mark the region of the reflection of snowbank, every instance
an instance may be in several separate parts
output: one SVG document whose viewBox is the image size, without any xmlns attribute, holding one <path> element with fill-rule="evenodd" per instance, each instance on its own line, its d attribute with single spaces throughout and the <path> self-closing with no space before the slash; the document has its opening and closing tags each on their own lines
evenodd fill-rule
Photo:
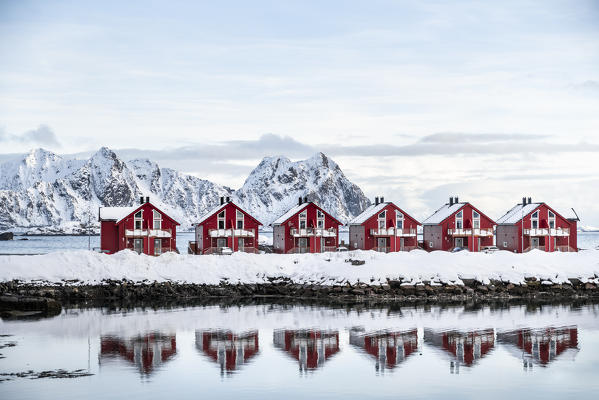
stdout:
<svg viewBox="0 0 599 400">
<path fill-rule="evenodd" d="M 402 278 L 415 283 L 425 280 L 461 283 L 461 279 L 476 279 L 487 284 L 491 278 L 520 284 L 527 277 L 536 277 L 541 280 L 561 283 L 573 278 L 599 283 L 599 251 L 592 250 L 576 253 L 547 253 L 535 250 L 525 254 L 517 254 L 501 251 L 492 254 L 461 252 L 451 253 L 437 251 L 429 253 L 417 250 L 411 252 L 383 253 L 357 251 L 338 253 L 288 255 L 236 253 L 231 256 L 198 256 L 167 253 L 157 257 L 138 255 L 131 251 L 123 251 L 111 256 L 87 251 L 61 252 L 35 256 L 0 256 L 0 280 L 20 279 L 25 281 L 42 280 L 57 282 L 64 280 L 78 279 L 84 282 L 99 282 L 105 279 L 143 281 L 174 281 L 196 283 L 217 284 L 224 279 L 230 282 L 260 283 L 267 281 L 266 277 L 285 277 L 297 282 L 307 282 L 327 285 L 346 282 L 386 283 L 386 279 Z M 345 261 L 349 258 L 366 260 L 366 265 L 356 267 Z"/>
</svg>

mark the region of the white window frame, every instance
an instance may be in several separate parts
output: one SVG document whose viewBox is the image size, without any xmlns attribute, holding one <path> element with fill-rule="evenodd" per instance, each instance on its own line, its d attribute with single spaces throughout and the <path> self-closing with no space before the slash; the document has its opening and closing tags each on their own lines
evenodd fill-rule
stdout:
<svg viewBox="0 0 599 400">
<path fill-rule="evenodd" d="M 156 238 L 154 240 L 154 255 L 156 255 L 157 256 L 162 254 L 162 239 Z M 159 243 L 159 245 L 157 248 L 156 244 Z"/>
<path fill-rule="evenodd" d="M 325 223 L 325 217 L 324 213 L 320 210 L 317 210 L 317 228 L 324 229 Z"/>
<path fill-rule="evenodd" d="M 226 210 L 222 210 L 222 211 L 218 213 L 217 218 L 217 227 L 218 229 L 226 229 Z M 221 227 L 221 221 L 222 223 L 222 228 Z"/>
<path fill-rule="evenodd" d="M 538 229 L 539 227 L 539 210 L 536 210 L 531 216 L 531 229 Z"/>
<path fill-rule="evenodd" d="M 455 224 L 455 228 L 458 229 L 463 229 L 463 210 L 460 210 L 457 214 L 456 212 Z"/>
<path fill-rule="evenodd" d="M 555 229 L 556 225 L 556 215 L 550 210 L 548 210 L 548 224 L 550 229 Z"/>
<path fill-rule="evenodd" d="M 429 248 L 433 248 L 434 246 L 434 242 L 433 241 L 429 241 Z"/>
<path fill-rule="evenodd" d="M 135 230 L 139 230 L 143 229 L 143 210 L 140 210 L 134 214 L 134 228 Z M 138 224 L 139 221 L 139 227 L 137 226 Z M 138 216 L 139 213 L 139 218 Z"/>
<path fill-rule="evenodd" d="M 162 229 L 162 214 L 155 210 L 153 210 L 153 228 L 154 230 L 158 230 Z"/>
<path fill-rule="evenodd" d="M 404 215 L 400 211 L 396 211 L 396 229 L 400 229 L 403 230 L 404 226 Z"/>
<path fill-rule="evenodd" d="M 386 210 L 384 210 L 378 214 L 377 219 L 377 225 L 379 230 L 381 229 L 385 229 L 386 227 Z M 381 216 L 382 214 L 382 218 Z"/>
<path fill-rule="evenodd" d="M 244 217 L 245 217 L 244 213 L 239 210 L 236 210 L 236 229 L 244 229 Z"/>
<path fill-rule="evenodd" d="M 476 212 L 478 211 L 473 210 L 473 229 L 480 229 L 480 213 Z"/>
<path fill-rule="evenodd" d="M 305 209 L 298 215 L 299 222 L 298 227 L 299 225 L 299 229 L 307 229 L 307 210 Z"/>
<path fill-rule="evenodd" d="M 508 242 L 506 241 L 503 242 L 503 247 L 506 248 L 508 247 Z"/>
</svg>

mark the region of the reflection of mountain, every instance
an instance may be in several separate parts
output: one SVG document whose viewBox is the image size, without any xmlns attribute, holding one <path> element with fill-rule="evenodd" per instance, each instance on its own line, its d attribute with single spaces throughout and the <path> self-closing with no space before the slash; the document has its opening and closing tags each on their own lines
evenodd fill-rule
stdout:
<svg viewBox="0 0 599 400">
<path fill-rule="evenodd" d="M 451 356 L 450 368 L 451 372 L 459 373 L 459 369 L 460 365 L 471 366 L 493 349 L 495 344 L 494 333 L 492 329 L 465 332 L 453 331 L 445 331 L 441 332 L 425 329 L 424 334 L 424 341 L 443 350 Z"/>
<path fill-rule="evenodd" d="M 526 368 L 531 367 L 533 362 L 542 366 L 546 366 L 556 358 L 569 350 L 573 350 L 574 356 L 578 348 L 578 333 L 576 325 L 568 327 L 551 327 L 540 329 L 521 329 L 498 334 L 498 341 L 513 346 L 522 352 L 517 352 L 517 356 L 522 358 L 524 367 Z"/>
<path fill-rule="evenodd" d="M 132 363 L 137 366 L 141 374 L 149 375 L 155 369 L 173 357 L 176 353 L 176 336 L 173 334 L 149 333 L 144 335 L 140 335 L 128 338 L 123 338 L 116 336 L 101 336 L 101 343 L 100 360 L 108 358 L 120 357 Z"/>
<path fill-rule="evenodd" d="M 329 331 L 309 330 L 276 330 L 273 336 L 273 340 L 275 347 L 282 349 L 294 358 L 299 361 L 300 371 L 304 371 L 318 368 L 323 366 L 324 362 L 339 351 L 339 335 L 338 331 Z"/>
<path fill-rule="evenodd" d="M 229 373 L 236 370 L 258 353 L 259 349 L 258 336 L 258 332 L 254 331 L 238 334 L 225 330 L 210 330 L 206 331 L 196 331 L 196 348 L 200 350 L 214 361 L 220 365 L 221 373 Z"/>
<path fill-rule="evenodd" d="M 413 330 L 402 332 L 394 332 L 382 331 L 367 333 L 365 334 L 355 330 L 351 330 L 349 339 L 350 343 L 362 349 L 367 353 L 375 357 L 376 363 L 375 367 L 377 371 L 387 368 L 391 369 L 395 367 L 405 360 L 408 356 L 417 350 L 418 345 L 417 330 Z"/>
</svg>

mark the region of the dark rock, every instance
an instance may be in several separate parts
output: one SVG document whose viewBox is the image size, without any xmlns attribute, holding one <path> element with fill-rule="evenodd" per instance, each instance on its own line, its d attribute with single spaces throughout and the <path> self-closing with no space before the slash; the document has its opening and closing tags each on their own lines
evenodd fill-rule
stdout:
<svg viewBox="0 0 599 400">
<path fill-rule="evenodd" d="M 5 233 L 0 233 L 0 241 L 13 240 L 13 233 L 11 232 L 3 232 Z"/>
</svg>

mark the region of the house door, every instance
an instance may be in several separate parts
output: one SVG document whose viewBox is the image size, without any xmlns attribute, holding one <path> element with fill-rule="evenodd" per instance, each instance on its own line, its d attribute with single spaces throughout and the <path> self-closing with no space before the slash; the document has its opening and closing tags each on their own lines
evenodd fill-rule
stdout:
<svg viewBox="0 0 599 400">
<path fill-rule="evenodd" d="M 134 251 L 139 254 L 141 254 L 143 251 L 143 239 L 134 239 Z"/>
<path fill-rule="evenodd" d="M 227 247 L 227 239 L 225 238 L 217 238 L 217 248 L 219 249 L 223 249 L 221 248 Z"/>
<path fill-rule="evenodd" d="M 454 247 L 460 247 L 460 248 L 464 247 L 464 245 L 463 238 L 459 237 L 460 238 L 455 238 L 454 243 Z"/>
<path fill-rule="evenodd" d="M 308 238 L 302 237 L 303 238 L 299 238 L 299 252 L 302 253 L 307 253 L 309 249 L 308 246 Z"/>
<path fill-rule="evenodd" d="M 386 252 L 386 238 L 378 238 L 377 241 L 377 245 L 378 251 L 382 252 Z"/>
<path fill-rule="evenodd" d="M 154 255 L 158 256 L 159 255 L 162 253 L 162 239 L 154 239 Z"/>
<path fill-rule="evenodd" d="M 536 249 L 539 248 L 539 239 L 538 237 L 535 237 L 531 238 L 531 247 L 532 249 Z"/>
<path fill-rule="evenodd" d="M 326 238 L 322 237 L 320 239 L 320 251 L 321 253 L 325 252 L 325 239 Z"/>
<path fill-rule="evenodd" d="M 400 251 L 404 251 L 404 242 L 405 238 L 401 237 L 403 238 L 400 238 Z"/>
<path fill-rule="evenodd" d="M 238 251 L 243 252 L 244 250 L 244 238 L 238 238 Z"/>
<path fill-rule="evenodd" d="M 477 248 L 476 249 L 475 251 L 479 252 L 481 249 L 481 238 L 477 238 L 476 243 Z"/>
</svg>

